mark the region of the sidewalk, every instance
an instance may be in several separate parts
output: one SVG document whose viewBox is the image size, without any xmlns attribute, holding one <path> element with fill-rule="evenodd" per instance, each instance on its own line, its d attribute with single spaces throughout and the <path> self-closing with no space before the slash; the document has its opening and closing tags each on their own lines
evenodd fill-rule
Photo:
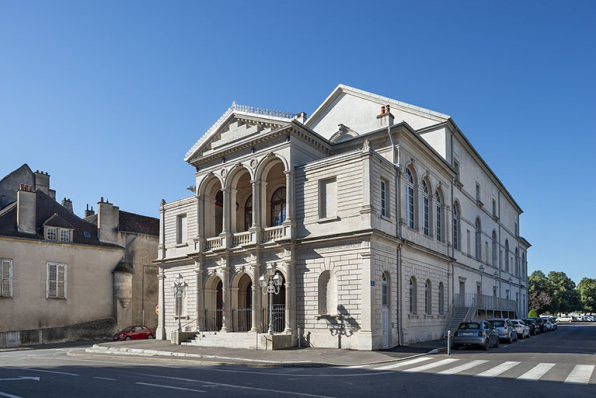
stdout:
<svg viewBox="0 0 596 398">
<path fill-rule="evenodd" d="M 138 340 L 136 341 L 127 341 L 107 342 L 96 344 L 86 350 L 84 354 L 70 354 L 75 355 L 96 355 L 150 357 L 155 360 L 164 359 L 179 359 L 190 360 L 205 363 L 247 366 L 272 366 L 295 367 L 338 366 L 359 366 L 396 361 L 429 353 L 446 352 L 446 340 L 437 340 L 413 344 L 381 351 L 360 351 L 340 349 L 314 348 L 297 348 L 271 351 L 190 346 L 186 345 L 173 345 L 169 341 L 151 340 Z"/>
</svg>

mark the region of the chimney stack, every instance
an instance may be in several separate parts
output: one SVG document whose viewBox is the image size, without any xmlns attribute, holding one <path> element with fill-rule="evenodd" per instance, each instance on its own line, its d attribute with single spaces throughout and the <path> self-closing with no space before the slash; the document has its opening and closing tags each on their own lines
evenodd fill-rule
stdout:
<svg viewBox="0 0 596 398">
<path fill-rule="evenodd" d="M 85 218 L 91 216 L 95 214 L 95 213 L 92 206 L 91 205 L 91 209 L 89 209 L 89 205 L 87 203 L 87 207 L 85 211 L 84 212 L 84 216 Z"/>
<path fill-rule="evenodd" d="M 119 227 L 119 207 L 107 202 L 104 202 L 102 197 L 100 202 L 97 203 L 98 213 L 97 222 L 99 238 L 101 242 L 120 244 L 118 229 Z"/>
<path fill-rule="evenodd" d="M 38 189 L 43 192 L 49 196 L 51 196 L 50 191 L 50 177 L 48 173 L 44 173 L 43 171 L 36 171 L 34 174 L 34 184 L 36 189 Z"/>
<path fill-rule="evenodd" d="M 66 208 L 70 213 L 74 213 L 73 208 L 72 202 L 70 199 L 64 198 L 61 204 L 62 204 L 62 206 Z"/>
<path fill-rule="evenodd" d="M 295 117 L 295 119 L 299 122 L 303 124 L 305 124 L 307 118 L 307 114 L 304 112 L 299 112 Z"/>
<path fill-rule="evenodd" d="M 390 109 L 390 105 L 386 105 L 381 107 L 381 112 L 377 117 L 378 123 L 378 127 L 381 128 L 391 126 L 394 124 L 394 116 L 391 114 Z"/>
<path fill-rule="evenodd" d="M 36 233 L 36 193 L 34 192 L 32 187 L 26 184 L 20 184 L 20 188 L 17 192 L 17 228 L 19 232 L 34 234 Z"/>
</svg>

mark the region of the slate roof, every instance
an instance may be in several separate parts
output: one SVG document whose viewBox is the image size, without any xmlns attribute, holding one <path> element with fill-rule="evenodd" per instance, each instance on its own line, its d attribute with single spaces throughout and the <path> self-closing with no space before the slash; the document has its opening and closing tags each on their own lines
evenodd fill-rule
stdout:
<svg viewBox="0 0 596 398">
<path fill-rule="evenodd" d="M 159 236 L 159 219 L 127 212 L 120 210 L 119 213 L 119 231 L 124 232 L 138 233 L 155 236 Z M 97 225 L 98 214 L 94 214 L 83 219 L 86 221 Z"/>
<path fill-rule="evenodd" d="M 53 215 L 42 224 L 42 226 L 46 226 L 55 227 L 61 228 L 74 229 L 74 226 L 65 220 L 56 213 L 53 214 L 55 215 Z"/>
<path fill-rule="evenodd" d="M 62 225 L 69 225 L 73 230 L 73 243 L 106 247 L 121 247 L 114 244 L 100 242 L 97 238 L 97 226 L 80 218 L 66 209 L 53 199 L 41 191 L 36 189 L 36 234 L 30 234 L 19 232 L 17 228 L 17 203 L 12 203 L 0 212 L 0 236 L 24 238 L 38 240 L 44 240 L 43 230 L 43 226 L 45 222 L 50 220 L 54 215 L 58 215 L 54 219 L 58 223 L 58 216 Z M 89 232 L 90 238 L 85 237 L 83 233 L 85 231 Z"/>
</svg>

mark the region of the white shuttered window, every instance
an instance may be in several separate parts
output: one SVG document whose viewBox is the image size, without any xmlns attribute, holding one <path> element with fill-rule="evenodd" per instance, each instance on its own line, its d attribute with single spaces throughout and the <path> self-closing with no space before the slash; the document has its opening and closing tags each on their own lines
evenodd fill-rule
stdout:
<svg viewBox="0 0 596 398">
<path fill-rule="evenodd" d="M 47 298 L 66 298 L 67 280 L 67 264 L 47 262 Z"/>
<path fill-rule="evenodd" d="M 12 259 L 0 259 L 1 264 L 0 275 L 0 297 L 12 297 Z"/>
</svg>

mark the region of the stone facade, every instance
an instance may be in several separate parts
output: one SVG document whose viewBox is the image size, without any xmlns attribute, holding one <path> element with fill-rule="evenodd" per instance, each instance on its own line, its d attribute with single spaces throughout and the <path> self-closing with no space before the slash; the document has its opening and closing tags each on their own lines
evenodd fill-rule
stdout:
<svg viewBox="0 0 596 398">
<path fill-rule="evenodd" d="M 370 350 L 441 337 L 456 306 L 472 304 L 478 316 L 488 316 L 486 303 L 491 300 L 491 310 L 524 316 L 527 297 L 526 254 L 530 244 L 519 235 L 519 206 L 449 116 L 341 85 L 308 117 L 233 105 L 191 149 L 184 160 L 194 167 L 196 180 L 192 196 L 161 205 L 159 248 L 156 263 L 160 268 L 160 309 L 158 338 L 169 338 L 178 327 L 178 313 L 184 331 L 229 333 L 231 342 L 235 333 L 266 333 L 269 320 L 269 299 L 259 285 L 260 279 L 268 280 L 267 266 L 283 277 L 283 284 L 272 305 L 275 334 L 292 336 L 297 344 Z M 172 282 L 181 276 L 185 285 L 183 297 L 175 298 Z"/>
</svg>

